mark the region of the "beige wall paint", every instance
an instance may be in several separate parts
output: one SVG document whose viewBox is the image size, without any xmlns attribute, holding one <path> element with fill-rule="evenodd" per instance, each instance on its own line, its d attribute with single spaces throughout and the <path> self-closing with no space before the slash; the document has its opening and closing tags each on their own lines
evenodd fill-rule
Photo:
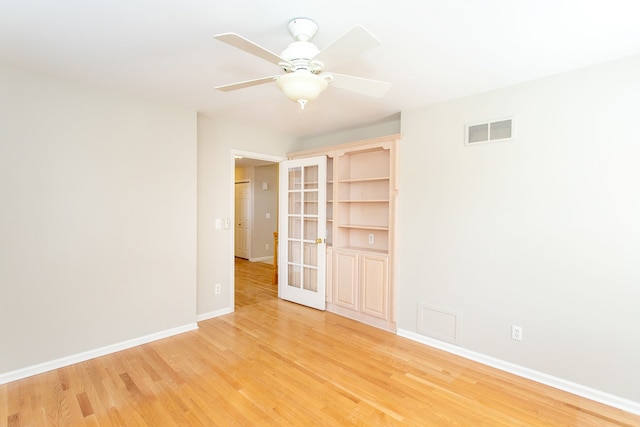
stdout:
<svg viewBox="0 0 640 427">
<path fill-rule="evenodd" d="M 235 182 L 250 180 L 253 200 L 252 201 L 252 222 L 251 245 L 250 260 L 261 260 L 273 256 L 273 232 L 277 231 L 278 178 L 278 163 L 267 164 L 269 165 L 257 166 L 235 167 Z M 267 183 L 267 189 L 263 190 L 263 183 Z M 266 213 L 270 213 L 270 218 L 266 218 Z M 266 244 L 269 244 L 269 249 L 266 248 Z"/>
<path fill-rule="evenodd" d="M 206 117 L 199 115 L 198 120 L 198 266 L 197 271 L 198 291 L 197 304 L 199 318 L 207 318 L 218 313 L 231 311 L 233 307 L 233 250 L 232 229 L 215 229 L 215 218 L 233 218 L 233 190 L 235 175 L 233 156 L 234 150 L 262 154 L 267 156 L 284 157 L 298 146 L 294 138 L 282 135 L 269 135 L 259 129 L 255 129 L 245 124 L 231 123 Z M 221 294 L 215 295 L 215 284 L 221 284 Z"/>
<path fill-rule="evenodd" d="M 195 323 L 196 261 L 196 113 L 7 67 L 0 67 L 0 374 Z"/>
<path fill-rule="evenodd" d="M 403 112 L 400 163 L 399 270 L 398 327 L 416 332 L 417 302 L 462 312 L 460 345 L 465 348 L 638 402 L 640 398 L 640 341 L 637 336 L 640 319 L 640 136 L 638 101 L 640 95 L 640 56 L 609 63 L 458 100 Z M 516 141 L 464 147 L 464 124 L 515 115 Z M 510 340 L 511 324 L 523 326 L 523 342 Z"/>
<path fill-rule="evenodd" d="M 248 180 L 253 180 L 254 171 L 254 167 L 236 167 L 235 170 L 235 180 L 236 182 Z"/>
<path fill-rule="evenodd" d="M 329 134 L 306 138 L 301 141 L 300 150 L 304 150 L 328 146 L 353 142 L 361 140 L 375 138 L 388 135 L 395 135 L 400 133 L 401 122 L 399 117 L 391 117 L 387 120 L 366 126 Z"/>
<path fill-rule="evenodd" d="M 272 165 L 255 166 L 254 171 L 253 192 L 254 196 L 253 213 L 253 226 L 254 232 L 252 236 L 252 258 L 257 259 L 273 256 L 273 232 L 277 231 L 278 193 L 278 164 L 270 164 Z M 263 190 L 263 183 L 267 183 L 267 189 Z M 270 219 L 266 219 L 266 213 L 269 213 Z M 266 250 L 266 244 L 270 246 Z"/>
</svg>

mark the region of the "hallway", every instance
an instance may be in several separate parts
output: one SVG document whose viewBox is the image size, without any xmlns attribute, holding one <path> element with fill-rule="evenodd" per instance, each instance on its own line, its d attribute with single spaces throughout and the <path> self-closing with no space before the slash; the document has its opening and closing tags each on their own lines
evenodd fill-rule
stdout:
<svg viewBox="0 0 640 427">
<path fill-rule="evenodd" d="M 272 284 L 273 265 L 259 262 L 251 262 L 245 259 L 236 257 L 235 260 L 235 310 L 244 307 L 276 298 L 278 295 L 277 284 Z"/>
</svg>

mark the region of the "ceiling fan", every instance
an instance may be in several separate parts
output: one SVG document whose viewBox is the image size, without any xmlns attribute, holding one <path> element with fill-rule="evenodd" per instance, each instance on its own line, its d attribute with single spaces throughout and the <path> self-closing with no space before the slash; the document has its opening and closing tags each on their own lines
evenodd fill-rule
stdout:
<svg viewBox="0 0 640 427">
<path fill-rule="evenodd" d="M 281 68 L 284 74 L 276 75 L 219 86 L 214 89 L 225 91 L 231 91 L 274 81 L 288 98 L 299 103 L 302 110 L 308 102 L 317 98 L 329 85 L 354 92 L 375 97 L 383 97 L 390 87 L 389 83 L 325 71 L 325 66 L 332 67 L 362 52 L 380 44 L 379 39 L 362 26 L 355 26 L 320 51 L 311 41 L 316 34 L 318 26 L 313 20 L 306 18 L 294 18 L 288 24 L 289 31 L 295 40 L 279 55 L 272 52 L 234 33 L 226 33 L 213 36 L 218 40 L 245 51 L 277 65 Z"/>
</svg>

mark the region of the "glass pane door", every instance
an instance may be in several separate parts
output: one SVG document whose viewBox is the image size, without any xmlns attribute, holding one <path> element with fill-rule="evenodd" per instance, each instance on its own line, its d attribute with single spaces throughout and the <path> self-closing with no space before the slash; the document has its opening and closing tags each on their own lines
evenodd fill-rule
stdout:
<svg viewBox="0 0 640 427">
<path fill-rule="evenodd" d="M 323 310 L 325 306 L 326 220 L 326 157 L 321 157 L 310 158 L 283 162 L 280 166 L 281 201 L 280 206 L 280 223 L 279 296 L 284 299 Z"/>
</svg>

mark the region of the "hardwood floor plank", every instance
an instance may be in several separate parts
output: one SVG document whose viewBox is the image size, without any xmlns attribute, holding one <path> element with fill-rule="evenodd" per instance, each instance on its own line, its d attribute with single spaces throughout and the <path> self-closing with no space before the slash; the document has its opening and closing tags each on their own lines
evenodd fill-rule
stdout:
<svg viewBox="0 0 640 427">
<path fill-rule="evenodd" d="M 0 424 L 6 419 L 8 424 L 9 417 L 14 414 L 9 414 L 8 405 L 8 401 L 9 399 L 7 393 L 7 388 L 8 388 L 6 384 L 0 386 Z"/>
<path fill-rule="evenodd" d="M 80 407 L 83 417 L 87 417 L 93 414 L 95 414 L 94 413 L 93 409 L 86 392 L 83 392 L 76 395 L 76 398 Z"/>
<path fill-rule="evenodd" d="M 202 322 L 196 330 L 0 386 L 0 426 L 226 426 L 400 426 L 640 426 L 640 417 L 476 363 L 333 314 L 311 309 L 277 299 L 277 287 L 271 284 L 272 266 L 237 259 L 236 312 Z"/>
</svg>

